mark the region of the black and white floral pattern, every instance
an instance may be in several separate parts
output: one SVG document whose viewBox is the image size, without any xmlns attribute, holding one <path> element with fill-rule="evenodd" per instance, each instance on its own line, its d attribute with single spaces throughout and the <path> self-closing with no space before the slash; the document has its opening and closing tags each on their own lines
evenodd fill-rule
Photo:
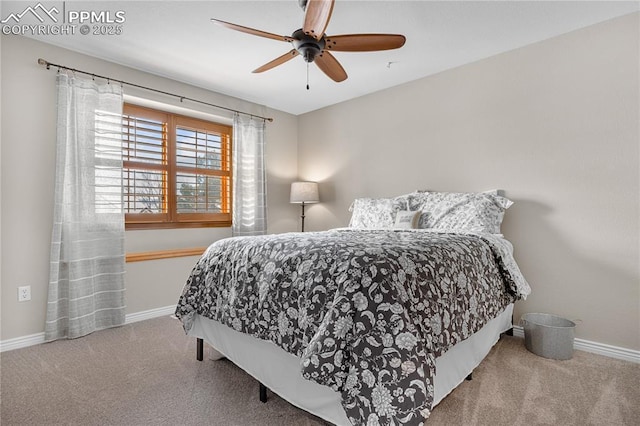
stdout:
<svg viewBox="0 0 640 426">
<path fill-rule="evenodd" d="M 186 330 L 190 330 L 195 314 L 203 315 L 237 330 L 271 342 L 300 358 L 302 377 L 330 387 L 340 393 L 346 414 L 354 425 L 422 424 L 431 412 L 435 358 L 460 341 L 464 340 L 501 312 L 505 306 L 528 293 L 528 286 L 516 268 L 508 247 L 495 247 L 495 241 L 480 235 L 409 230 L 333 230 L 325 232 L 230 238 L 212 244 L 196 265 L 183 290 L 176 311 Z"/>
<path fill-rule="evenodd" d="M 405 196 L 410 210 L 422 210 L 418 228 L 431 229 L 488 233 L 499 234 L 505 210 L 514 203 L 502 196 L 490 192 L 478 193 L 429 192 L 418 192 Z"/>
<path fill-rule="evenodd" d="M 351 228 L 364 229 L 369 229 L 392 228 L 395 222 L 396 216 L 396 211 L 399 210 L 395 199 L 391 198 L 359 198 L 355 199 L 350 209 L 352 213 L 352 216 L 349 225 Z"/>
<path fill-rule="evenodd" d="M 355 200 L 351 207 L 352 215 L 349 227 L 360 229 L 382 229 L 393 228 L 399 211 L 417 211 L 421 212 L 417 228 L 428 229 L 499 234 L 505 210 L 512 205 L 512 201 L 494 192 L 468 193 L 417 191 L 412 193 L 391 198 L 360 198 Z"/>
</svg>

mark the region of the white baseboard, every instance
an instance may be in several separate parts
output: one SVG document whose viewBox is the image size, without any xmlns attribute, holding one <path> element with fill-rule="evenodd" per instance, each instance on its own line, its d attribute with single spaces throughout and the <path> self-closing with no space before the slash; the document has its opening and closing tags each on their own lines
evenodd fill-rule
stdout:
<svg viewBox="0 0 640 426">
<path fill-rule="evenodd" d="M 0 352 L 23 348 L 39 344 L 44 343 L 44 332 L 39 333 L 0 341 Z"/>
<path fill-rule="evenodd" d="M 133 323 L 149 319 L 151 319 L 163 316 L 173 315 L 175 313 L 176 307 L 175 305 L 158 308 L 136 313 L 127 314 L 125 318 L 125 324 Z"/>
<path fill-rule="evenodd" d="M 613 358 L 636 363 L 640 363 L 640 351 L 623 348 L 601 343 L 575 338 L 574 341 L 574 349 Z M 523 327 L 514 325 L 514 336 L 524 338 L 524 331 Z"/>
<path fill-rule="evenodd" d="M 0 352 L 23 348 L 43 343 L 45 343 L 44 332 L 0 341 Z M 125 325 L 149 319 L 171 315 L 175 312 L 176 305 L 166 306 L 145 311 L 125 315 Z"/>
</svg>

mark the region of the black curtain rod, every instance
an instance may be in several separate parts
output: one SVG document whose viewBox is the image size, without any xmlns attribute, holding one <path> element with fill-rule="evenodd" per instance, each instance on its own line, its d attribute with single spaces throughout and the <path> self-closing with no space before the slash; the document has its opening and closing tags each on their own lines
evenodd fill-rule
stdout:
<svg viewBox="0 0 640 426">
<path fill-rule="evenodd" d="M 111 78 L 88 72 L 49 62 L 41 58 L 38 59 L 38 64 L 45 66 L 48 70 L 51 66 L 58 68 L 58 70 L 62 69 L 90 76 L 93 78 L 99 78 L 138 88 L 178 98 L 181 102 L 185 100 L 233 112 L 261 119 L 266 121 L 273 122 L 273 118 L 264 117 L 240 111 L 214 104 L 183 96 L 152 88 L 147 87 L 133 83 Z"/>
</svg>

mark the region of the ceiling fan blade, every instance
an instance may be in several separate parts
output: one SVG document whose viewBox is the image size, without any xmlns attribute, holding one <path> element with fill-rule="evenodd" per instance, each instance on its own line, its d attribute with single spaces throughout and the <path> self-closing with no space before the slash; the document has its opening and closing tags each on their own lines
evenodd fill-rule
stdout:
<svg viewBox="0 0 640 426">
<path fill-rule="evenodd" d="M 316 56 L 314 61 L 319 68 L 328 76 L 333 80 L 337 82 L 341 82 L 347 79 L 347 74 L 336 58 L 327 51 L 323 50 L 320 54 Z"/>
<path fill-rule="evenodd" d="M 251 28 L 235 24 L 212 18 L 211 19 L 212 22 L 234 30 L 258 36 L 272 39 L 276 40 L 289 42 L 293 41 L 293 38 L 289 36 L 283 36 Z"/>
<path fill-rule="evenodd" d="M 306 8 L 304 23 L 302 28 L 304 33 L 315 38 L 316 40 L 320 40 L 324 34 L 332 13 L 334 4 L 334 0 L 308 0 Z"/>
<path fill-rule="evenodd" d="M 334 51 L 347 51 L 351 52 L 370 51 L 388 50 L 402 47 L 405 43 L 406 39 L 404 35 L 388 34 L 350 34 L 346 35 L 328 36 L 325 38 L 326 44 L 325 48 Z"/>
<path fill-rule="evenodd" d="M 260 73 L 266 71 L 284 63 L 295 57 L 300 54 L 294 49 L 281 56 L 267 63 L 253 71 L 253 73 Z"/>
</svg>

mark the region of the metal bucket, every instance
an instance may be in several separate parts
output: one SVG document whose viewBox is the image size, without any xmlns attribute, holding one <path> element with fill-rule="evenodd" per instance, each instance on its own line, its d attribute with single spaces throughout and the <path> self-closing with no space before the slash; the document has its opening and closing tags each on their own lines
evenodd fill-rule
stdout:
<svg viewBox="0 0 640 426">
<path fill-rule="evenodd" d="M 522 316 L 520 320 L 520 325 L 524 327 L 525 343 L 525 347 L 531 352 L 542 357 L 559 360 L 566 360 L 571 359 L 573 355 L 574 335 L 575 323 L 567 319 L 550 314 L 536 313 L 527 313 Z"/>
</svg>

